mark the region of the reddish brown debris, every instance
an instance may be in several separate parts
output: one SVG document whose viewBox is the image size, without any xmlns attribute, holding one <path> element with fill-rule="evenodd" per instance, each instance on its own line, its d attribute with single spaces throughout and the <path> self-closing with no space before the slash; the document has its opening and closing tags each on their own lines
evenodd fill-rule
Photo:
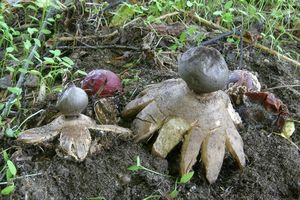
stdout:
<svg viewBox="0 0 300 200">
<path fill-rule="evenodd" d="M 284 105 L 280 99 L 276 98 L 274 94 L 269 92 L 246 92 L 245 94 L 252 103 L 254 103 L 262 105 L 266 111 L 273 113 L 277 115 L 277 118 L 274 123 L 280 130 L 284 126 L 287 116 L 288 118 L 289 112 L 287 107 L 285 104 Z"/>
</svg>

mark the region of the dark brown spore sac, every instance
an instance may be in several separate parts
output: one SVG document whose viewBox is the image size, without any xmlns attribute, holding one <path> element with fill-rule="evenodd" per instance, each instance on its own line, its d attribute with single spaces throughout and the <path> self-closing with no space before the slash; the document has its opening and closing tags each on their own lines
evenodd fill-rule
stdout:
<svg viewBox="0 0 300 200">
<path fill-rule="evenodd" d="M 190 49 L 183 54 L 179 60 L 178 67 L 178 72 L 181 77 L 188 85 L 190 89 L 199 94 L 204 93 L 208 93 L 223 89 L 228 81 L 229 71 L 226 63 L 223 57 L 220 52 L 213 48 L 203 47 L 196 47 Z"/>
</svg>

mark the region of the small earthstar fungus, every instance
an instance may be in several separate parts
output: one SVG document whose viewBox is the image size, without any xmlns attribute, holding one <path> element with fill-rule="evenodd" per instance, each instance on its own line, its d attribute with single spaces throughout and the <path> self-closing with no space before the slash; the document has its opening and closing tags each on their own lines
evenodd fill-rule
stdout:
<svg viewBox="0 0 300 200">
<path fill-rule="evenodd" d="M 34 128 L 26 130 L 22 133 L 18 139 L 20 141 L 31 144 L 37 144 L 52 140 L 59 136 L 59 141 L 60 143 L 59 148 L 60 152 L 63 152 L 63 156 L 67 158 L 69 157 L 73 158 L 78 161 L 81 161 L 85 159 L 90 150 L 92 139 L 89 130 L 91 129 L 100 131 L 111 132 L 129 136 L 132 132 L 128 129 L 124 128 L 114 125 L 97 125 L 95 121 L 89 117 L 80 113 L 86 108 L 88 101 L 88 97 L 86 93 L 82 89 L 75 86 L 76 85 L 72 85 L 65 89 L 65 90 L 59 98 L 57 102 L 57 107 L 61 112 L 63 114 L 50 123 L 41 127 Z"/>
<path fill-rule="evenodd" d="M 241 120 L 238 114 L 234 111 L 229 98 L 225 92 L 221 91 L 227 83 L 229 74 L 226 62 L 222 56 L 216 49 L 204 47 L 191 48 L 179 58 L 178 71 L 181 78 L 167 80 L 157 84 L 149 85 L 132 101 L 126 106 L 122 113 L 125 118 L 135 117 L 132 128 L 135 134 L 135 141 L 138 142 L 145 139 L 149 139 L 158 129 L 159 131 L 158 136 L 152 148 L 152 154 L 165 158 L 168 154 L 178 143 L 182 141 L 180 164 L 180 174 L 183 175 L 189 172 L 197 160 L 201 148 L 201 158 L 204 164 L 206 171 L 206 178 L 211 183 L 215 182 L 221 169 L 226 148 L 241 168 L 245 166 L 245 158 L 242 139 L 235 126 L 241 124 Z"/>
<path fill-rule="evenodd" d="M 122 92 L 123 90 L 122 84 L 120 78 L 114 73 L 108 70 L 101 69 L 97 69 L 92 71 L 88 73 L 84 80 L 82 82 L 82 89 L 86 91 L 88 95 L 97 95 L 100 97 L 109 97 L 114 95 L 114 93 L 118 92 Z"/>
<path fill-rule="evenodd" d="M 88 73 L 84 80 L 81 83 L 81 87 L 86 91 L 88 95 L 93 96 L 92 101 L 94 101 L 94 112 L 98 123 L 103 124 L 116 124 L 118 120 L 118 116 L 119 114 L 116 103 L 119 99 L 115 97 L 123 91 L 123 87 L 120 78 L 113 72 L 108 70 L 102 69 L 97 69 Z"/>
</svg>

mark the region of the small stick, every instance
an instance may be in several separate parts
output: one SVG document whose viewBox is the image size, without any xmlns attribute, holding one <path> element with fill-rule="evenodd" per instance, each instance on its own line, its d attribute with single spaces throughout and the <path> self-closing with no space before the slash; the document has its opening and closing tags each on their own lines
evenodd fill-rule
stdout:
<svg viewBox="0 0 300 200">
<path fill-rule="evenodd" d="M 14 180 L 26 178 L 38 176 L 43 174 L 41 173 L 37 173 L 35 174 L 30 174 L 22 176 L 17 177 L 11 180 Z M 0 182 L 0 185 L 6 185 L 10 182 Z"/>
<path fill-rule="evenodd" d="M 117 45 L 106 45 L 92 46 L 88 45 L 90 46 L 58 46 L 57 49 L 75 49 L 79 48 L 84 49 L 115 49 L 113 48 L 118 49 L 122 49 L 133 50 L 138 51 L 142 49 L 135 47 L 131 46 Z"/>
<path fill-rule="evenodd" d="M 20 26 L 16 28 L 15 29 L 15 30 L 20 31 L 26 30 L 27 28 L 31 28 L 39 26 L 36 24 L 25 24 Z"/>
<path fill-rule="evenodd" d="M 292 87 L 284 87 L 289 90 L 295 94 L 299 96 L 300 96 L 300 92 Z M 286 84 L 284 82 L 273 77 L 269 77 L 273 80 L 278 81 L 284 86 L 286 86 Z"/>
<path fill-rule="evenodd" d="M 274 55 L 278 57 L 280 59 L 282 59 L 298 67 L 300 67 L 300 63 L 299 62 L 288 57 L 282 54 L 267 47 L 257 43 L 255 43 L 254 46 L 255 47 L 264 51 L 272 55 Z M 202 23 L 207 26 L 212 28 L 215 29 L 221 30 L 223 32 L 229 32 L 229 30 L 212 22 L 209 21 L 202 18 L 196 13 L 195 14 L 191 14 L 191 17 L 195 19 L 201 23 Z M 244 41 L 251 44 L 253 42 L 248 39 L 244 37 L 243 36 L 243 41 Z M 234 37 L 240 37 L 236 35 L 235 35 Z"/>
<path fill-rule="evenodd" d="M 108 6 L 101 11 L 101 15 L 102 14 L 106 11 L 115 7 L 124 2 L 124 0 L 118 0 L 114 2 L 113 0 L 111 3 L 110 2 Z"/>
<path fill-rule="evenodd" d="M 176 12 L 168 13 L 157 18 L 155 19 L 159 20 L 166 19 L 164 18 L 170 17 L 176 15 L 180 14 L 179 13 L 178 11 L 174 11 Z"/>
<path fill-rule="evenodd" d="M 190 14 L 191 17 L 195 19 L 201 23 L 205 24 L 204 25 L 209 27 L 213 29 L 221 30 L 223 32 L 229 32 L 229 30 L 225 28 L 210 21 L 206 20 L 202 18 L 196 13 L 192 14 Z"/>
<path fill-rule="evenodd" d="M 209 45 L 225 37 L 231 36 L 232 35 L 238 32 L 239 31 L 228 31 L 230 32 L 226 32 L 219 35 L 218 36 L 206 41 L 203 42 L 199 45 L 204 46 Z"/>
<path fill-rule="evenodd" d="M 240 35 L 240 57 L 238 69 L 244 68 L 243 67 L 243 31 L 241 28 Z"/>
<path fill-rule="evenodd" d="M 129 25 L 134 23 L 142 19 L 141 17 L 138 17 L 134 19 L 123 25 L 122 29 L 123 27 L 123 29 Z"/>
<path fill-rule="evenodd" d="M 49 42 L 62 41 L 71 41 L 88 39 L 97 39 L 108 38 L 114 36 L 118 34 L 118 32 L 116 29 L 115 31 L 109 34 L 103 35 L 97 35 L 81 36 L 67 36 L 51 39 L 50 38 Z"/>
<path fill-rule="evenodd" d="M 298 87 L 300 87 L 300 85 L 283 85 L 281 86 L 277 86 L 269 88 L 265 89 L 267 90 L 270 90 L 284 88 Z"/>
</svg>

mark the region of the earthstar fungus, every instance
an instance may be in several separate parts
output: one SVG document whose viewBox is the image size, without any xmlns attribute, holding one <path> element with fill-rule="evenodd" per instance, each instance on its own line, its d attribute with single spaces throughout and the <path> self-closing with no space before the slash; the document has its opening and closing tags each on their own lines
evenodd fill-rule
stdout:
<svg viewBox="0 0 300 200">
<path fill-rule="evenodd" d="M 164 81 L 160 83 L 147 86 L 137 97 L 126 106 L 122 113 L 123 117 L 128 118 L 135 117 L 132 127 L 135 134 L 135 141 L 138 142 L 142 140 L 148 139 L 157 131 L 159 131 L 158 136 L 152 148 L 152 154 L 165 158 L 168 154 L 178 143 L 182 141 L 180 164 L 180 174 L 183 175 L 190 171 L 197 160 L 197 157 L 201 148 L 201 157 L 205 167 L 207 180 L 211 183 L 215 182 L 221 169 L 226 148 L 241 168 L 245 166 L 245 157 L 243 149 L 243 141 L 235 126 L 242 123 L 238 114 L 234 111 L 229 98 L 227 94 L 219 89 L 224 88 L 228 80 L 228 68 L 222 56 L 216 49 L 204 47 L 197 47 L 189 50 L 180 57 L 179 62 L 178 70 L 182 79 L 172 79 Z"/>
<path fill-rule="evenodd" d="M 86 93 L 82 89 L 72 85 L 66 89 L 58 100 L 57 105 L 58 109 L 61 111 L 62 115 L 57 118 L 50 123 L 41 127 L 34 128 L 26 130 L 19 136 L 18 140 L 26 143 L 33 144 L 37 144 L 52 140 L 59 136 L 59 150 L 62 150 L 64 157 L 69 157 L 73 158 L 78 161 L 84 160 L 89 152 L 91 145 L 92 139 L 89 130 L 91 129 L 100 131 L 111 132 L 126 135 L 131 135 L 131 130 L 114 125 L 97 125 L 95 121 L 89 117 L 80 113 L 84 110 L 88 103 L 88 98 Z"/>
<path fill-rule="evenodd" d="M 109 97 L 114 95 L 114 93 L 118 92 L 122 92 L 123 90 L 122 84 L 120 79 L 116 74 L 109 70 L 99 69 L 98 69 L 90 71 L 82 82 L 82 89 L 86 91 L 88 95 L 97 95 L 100 97 Z"/>
</svg>

